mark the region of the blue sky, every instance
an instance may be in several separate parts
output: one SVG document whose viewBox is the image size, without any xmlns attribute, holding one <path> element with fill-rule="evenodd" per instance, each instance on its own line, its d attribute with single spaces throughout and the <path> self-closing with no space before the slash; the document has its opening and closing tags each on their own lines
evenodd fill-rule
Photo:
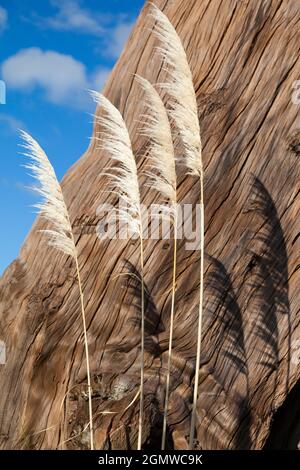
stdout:
<svg viewBox="0 0 300 470">
<path fill-rule="evenodd" d="M 60 179 L 70 166 L 80 157 L 87 147 L 92 127 L 89 113 L 94 111 L 93 105 L 85 90 L 90 88 L 100 90 L 120 53 L 136 18 L 144 4 L 143 0 L 0 0 L 0 79 L 6 83 L 6 104 L 0 104 L 0 137 L 1 143 L 0 166 L 0 215 L 2 226 L 0 233 L 0 274 L 17 255 L 35 217 L 34 209 L 30 207 L 34 202 L 34 195 L 26 188 L 33 183 L 22 166 L 23 158 L 20 154 L 18 128 L 24 129 L 34 136 L 44 148 L 55 167 L 57 173 Z"/>
</svg>

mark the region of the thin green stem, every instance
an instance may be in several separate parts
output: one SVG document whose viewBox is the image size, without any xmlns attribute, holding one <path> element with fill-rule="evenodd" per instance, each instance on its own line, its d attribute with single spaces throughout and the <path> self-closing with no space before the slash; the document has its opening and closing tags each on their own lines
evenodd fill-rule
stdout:
<svg viewBox="0 0 300 470">
<path fill-rule="evenodd" d="M 165 451 L 166 440 L 167 422 L 168 406 L 169 402 L 170 384 L 171 368 L 172 354 L 173 336 L 174 324 L 175 306 L 176 284 L 176 278 L 177 256 L 177 207 L 174 218 L 174 240 L 173 263 L 173 271 L 172 288 L 171 311 L 170 321 L 169 340 L 168 357 L 167 370 L 166 383 L 165 402 L 164 406 L 163 427 L 161 449 Z"/>
<path fill-rule="evenodd" d="M 200 232 L 200 251 L 201 255 L 200 262 L 200 274 L 199 297 L 199 307 L 198 324 L 197 345 L 194 386 L 193 401 L 191 419 L 190 430 L 189 445 L 189 449 L 192 450 L 194 446 L 194 440 L 196 419 L 198 394 L 200 369 L 201 349 L 202 326 L 203 310 L 204 284 L 204 239 L 205 233 L 204 226 L 205 222 L 204 217 L 204 189 L 203 174 L 201 171 L 200 180 L 200 225 L 201 223 Z"/>
</svg>

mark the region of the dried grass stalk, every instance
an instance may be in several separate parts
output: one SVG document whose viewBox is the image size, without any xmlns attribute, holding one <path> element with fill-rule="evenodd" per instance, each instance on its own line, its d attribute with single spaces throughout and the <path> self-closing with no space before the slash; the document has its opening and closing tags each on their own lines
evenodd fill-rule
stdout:
<svg viewBox="0 0 300 470">
<path fill-rule="evenodd" d="M 202 153 L 202 148 L 196 98 L 193 83 L 192 75 L 184 48 L 178 35 L 175 29 L 165 14 L 160 11 L 157 7 L 153 5 L 151 13 L 156 22 L 154 29 L 154 33 L 160 39 L 160 47 L 157 49 L 165 61 L 165 66 L 168 76 L 168 82 L 162 85 L 167 92 L 170 98 L 170 114 L 175 124 L 180 136 L 183 147 L 184 154 L 180 159 L 188 169 L 188 174 L 197 175 L 200 180 L 200 201 L 201 219 L 200 248 L 201 252 L 200 267 L 199 305 L 198 326 L 196 359 L 194 388 L 190 430 L 189 445 L 191 450 L 194 445 L 194 437 L 196 420 L 200 365 L 203 306 L 204 274 L 204 199 Z"/>
<path fill-rule="evenodd" d="M 142 224 L 141 203 L 137 169 L 135 158 L 133 153 L 129 134 L 126 125 L 120 112 L 115 108 L 111 102 L 100 93 L 92 91 L 91 94 L 96 103 L 101 107 L 104 113 L 95 117 L 96 122 L 101 125 L 101 135 L 98 139 L 100 143 L 99 147 L 108 153 L 112 160 L 117 163 L 117 167 L 109 168 L 104 174 L 110 178 L 110 192 L 116 194 L 126 205 L 126 209 L 116 209 L 116 214 L 119 221 L 125 222 L 130 229 L 131 234 L 139 236 L 140 242 L 141 285 L 141 350 L 140 383 L 140 407 L 138 431 L 138 443 L 137 447 L 140 451 L 142 444 L 143 422 L 144 394 L 144 363 L 145 341 L 145 315 L 144 311 L 145 307 L 144 294 L 144 253 Z"/>
<path fill-rule="evenodd" d="M 35 205 L 39 210 L 42 217 L 51 223 L 53 229 L 40 231 L 47 236 L 49 245 L 69 256 L 71 256 L 75 262 L 80 298 L 84 337 L 85 351 L 87 367 L 87 371 L 89 411 L 90 443 L 91 451 L 94 447 L 93 432 L 92 393 L 90 367 L 88 344 L 85 310 L 81 279 L 78 260 L 78 256 L 72 229 L 68 212 L 63 195 L 61 187 L 58 181 L 54 170 L 46 154 L 36 141 L 27 132 L 21 131 L 21 136 L 24 142 L 22 146 L 25 150 L 24 154 L 30 158 L 31 163 L 25 165 L 26 168 L 30 170 L 32 176 L 38 181 L 39 185 L 34 188 L 43 199 L 41 203 Z"/>
<path fill-rule="evenodd" d="M 172 292 L 169 337 L 168 356 L 164 410 L 162 440 L 162 450 L 165 449 L 169 397 L 173 339 L 175 308 L 176 282 L 177 254 L 177 193 L 176 188 L 177 184 L 175 159 L 171 128 L 167 112 L 163 102 L 155 88 L 144 78 L 137 76 L 136 79 L 144 90 L 146 107 L 142 131 L 143 135 L 150 139 L 151 143 L 148 157 L 150 161 L 150 170 L 146 174 L 150 179 L 148 185 L 158 191 L 170 204 L 169 215 L 172 219 L 174 232 L 173 259 Z"/>
</svg>

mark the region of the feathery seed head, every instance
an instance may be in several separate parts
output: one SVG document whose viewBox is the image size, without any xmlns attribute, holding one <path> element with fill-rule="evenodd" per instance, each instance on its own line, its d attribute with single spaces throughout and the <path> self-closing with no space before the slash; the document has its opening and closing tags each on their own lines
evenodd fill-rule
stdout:
<svg viewBox="0 0 300 470">
<path fill-rule="evenodd" d="M 170 114 L 175 123 L 181 138 L 185 154 L 184 158 L 180 159 L 187 167 L 190 174 L 200 175 L 202 171 L 202 160 L 201 149 L 202 149 L 196 97 L 194 89 L 192 75 L 184 48 L 178 35 L 175 29 L 165 14 L 158 9 L 155 5 L 152 5 L 152 11 L 151 15 L 156 21 L 154 32 L 160 41 L 160 45 L 157 49 L 167 64 L 167 71 L 169 75 L 170 81 L 162 85 L 169 95 L 171 100 L 170 104 L 171 108 Z"/>
<path fill-rule="evenodd" d="M 151 182 L 149 186 L 153 187 L 172 203 L 176 204 L 176 174 L 174 150 L 170 124 L 164 104 L 158 93 L 149 81 L 137 75 L 136 80 L 141 86 L 144 92 L 146 99 L 147 114 L 143 117 L 147 118 L 143 124 L 142 133 L 151 140 L 151 147 L 149 153 L 149 158 L 151 161 L 151 170 L 145 174 L 150 177 Z"/>
<path fill-rule="evenodd" d="M 103 109 L 104 113 L 100 116 L 95 116 L 95 120 L 101 127 L 101 137 L 97 138 L 100 142 L 99 148 L 104 149 L 119 166 L 116 168 L 110 168 L 111 171 L 106 171 L 105 175 L 109 177 L 111 182 L 110 187 L 110 193 L 116 193 L 129 210 L 117 210 L 117 215 L 119 220 L 128 224 L 132 234 L 142 234 L 140 207 L 141 209 L 140 194 L 136 162 L 133 153 L 129 134 L 125 123 L 121 114 L 109 100 L 101 94 L 91 90 L 91 95 L 95 102 Z"/>
<path fill-rule="evenodd" d="M 26 132 L 20 130 L 20 134 L 24 142 L 21 146 L 27 151 L 23 153 L 30 158 L 31 162 L 24 166 L 31 171 L 31 176 L 39 182 L 39 185 L 33 188 L 44 199 L 41 203 L 34 205 L 39 209 L 41 216 L 53 224 L 53 230 L 42 230 L 41 232 L 46 234 L 48 238 L 48 244 L 54 247 L 60 251 L 75 258 L 76 256 L 76 248 L 71 235 L 72 231 L 67 209 L 62 192 L 61 187 L 58 181 L 53 168 L 46 154 L 36 141 Z"/>
</svg>

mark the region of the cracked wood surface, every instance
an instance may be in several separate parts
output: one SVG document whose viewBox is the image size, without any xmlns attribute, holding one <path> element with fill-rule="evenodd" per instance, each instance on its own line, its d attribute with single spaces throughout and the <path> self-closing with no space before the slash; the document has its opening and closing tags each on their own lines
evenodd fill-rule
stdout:
<svg viewBox="0 0 300 470">
<path fill-rule="evenodd" d="M 206 203 L 205 308 L 197 430 L 197 447 L 207 449 L 263 448 L 272 427 L 272 417 L 287 399 L 300 377 L 296 346 L 300 335 L 299 302 L 300 247 L 299 226 L 300 138 L 299 105 L 292 104 L 293 82 L 300 78 L 299 39 L 300 8 L 297 2 L 272 0 L 156 0 L 156 4 L 166 13 L 176 28 L 186 49 L 194 79 L 202 132 Z M 85 362 L 78 290 L 72 261 L 46 246 L 37 230 L 45 227 L 45 222 L 37 220 L 18 256 L 0 280 L 0 333 L 7 346 L 7 364 L 0 366 L 0 448 L 84 448 L 88 446 Z M 64 177 L 63 188 L 74 226 L 84 289 L 93 380 L 93 404 L 96 428 L 95 437 L 96 448 L 136 449 L 137 440 L 140 337 L 139 320 L 139 248 L 136 242 L 98 240 L 95 234 L 98 204 L 105 202 L 101 193 L 107 182 L 99 176 L 108 161 L 93 139 L 88 150 Z M 146 362 L 144 448 L 159 447 L 162 422 L 171 294 L 172 242 L 147 240 L 145 244 L 146 276 Z M 187 251 L 184 239 L 179 243 L 177 295 L 168 432 L 168 448 L 187 448 L 194 371 L 199 274 L 199 252 Z M 138 134 L 139 116 L 143 112 L 141 91 L 133 79 L 134 72 L 144 76 L 154 84 L 165 79 L 161 61 L 154 49 L 157 43 L 151 31 L 153 25 L 147 1 L 125 48 L 106 85 L 105 94 L 122 112 L 128 125 L 139 167 L 144 166 L 148 142 Z M 178 168 L 179 200 L 195 204 L 199 196 L 198 182 Z M 144 203 L 159 202 L 154 193 L 142 185 Z M 293 443 L 300 439 L 293 431 Z M 100 130 L 95 125 L 94 136 Z"/>
</svg>

